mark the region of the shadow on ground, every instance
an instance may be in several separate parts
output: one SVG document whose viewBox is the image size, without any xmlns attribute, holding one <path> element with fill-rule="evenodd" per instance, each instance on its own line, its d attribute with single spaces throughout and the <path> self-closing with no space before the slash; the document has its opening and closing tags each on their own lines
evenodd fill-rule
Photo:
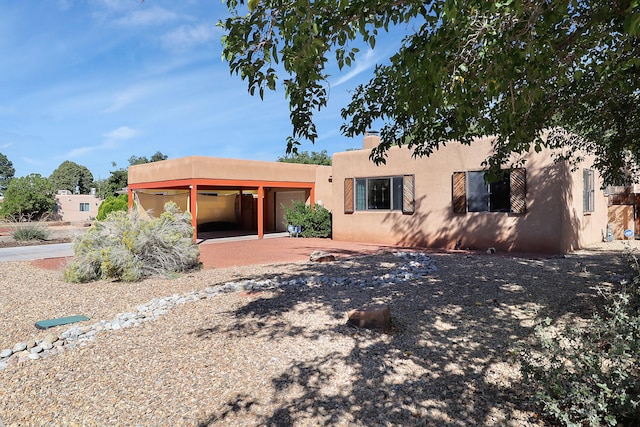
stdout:
<svg viewBox="0 0 640 427">
<path fill-rule="evenodd" d="M 477 254 L 430 254 L 439 271 L 402 284 L 360 286 L 359 293 L 343 285 L 294 288 L 288 288 L 247 300 L 247 304 L 229 314 L 237 319 L 232 327 L 205 325 L 191 332 L 197 340 L 215 340 L 218 334 L 276 340 L 302 336 L 309 345 L 308 356 L 290 361 L 279 376 L 270 378 L 271 396 L 240 393 L 200 422 L 199 426 L 222 425 L 230 415 L 252 411 L 266 401 L 278 408 L 260 416 L 259 425 L 282 426 L 313 423 L 327 425 L 545 425 L 528 399 L 531 392 L 521 381 L 513 356 L 517 342 L 530 339 L 536 322 L 548 316 L 556 320 L 569 321 L 577 316 L 589 316 L 598 301 L 596 289 L 609 283 L 616 274 L 627 269 L 622 256 L 605 253 L 589 253 L 546 259 Z M 289 273 L 278 277 L 280 281 L 326 275 L 363 282 L 389 273 L 399 258 L 387 254 L 376 256 L 373 264 L 368 257 L 356 257 L 330 264 L 291 264 Z M 385 334 L 351 328 L 345 324 L 347 310 L 372 303 L 387 303 L 391 306 L 394 328 Z M 303 308 L 313 317 L 315 311 L 326 311 L 336 320 L 321 328 L 308 328 L 287 322 L 286 314 Z M 313 343 L 323 340 L 350 341 L 349 350 L 315 351 Z"/>
</svg>

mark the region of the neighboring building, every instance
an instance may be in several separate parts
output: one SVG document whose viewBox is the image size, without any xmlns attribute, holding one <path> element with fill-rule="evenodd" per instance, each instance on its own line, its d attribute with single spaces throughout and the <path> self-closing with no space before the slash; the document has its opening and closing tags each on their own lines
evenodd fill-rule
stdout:
<svg viewBox="0 0 640 427">
<path fill-rule="evenodd" d="M 56 196 L 56 203 L 55 212 L 60 220 L 75 223 L 85 222 L 93 220 L 97 216 L 99 207 L 102 201 L 94 194 L 74 194 L 68 190 L 59 190 Z"/>
<path fill-rule="evenodd" d="M 607 227 L 607 202 L 598 173 L 587 162 L 573 168 L 565 162 L 555 162 L 550 150 L 524 155 L 524 167 L 505 172 L 504 179 L 486 185 L 481 164 L 491 152 L 491 138 L 479 139 L 469 146 L 450 142 L 429 157 L 413 158 L 411 150 L 394 146 L 389 150 L 386 165 L 375 166 L 369 159 L 370 149 L 380 142 L 376 135 L 365 136 L 363 149 L 334 154 L 332 167 L 198 157 L 187 157 L 129 167 L 129 186 L 130 204 L 135 198 L 143 209 L 161 210 L 167 200 L 176 200 L 181 208 L 195 213 L 193 223 L 199 232 L 224 228 L 252 230 L 262 237 L 264 233 L 285 230 L 281 205 L 288 205 L 293 200 L 304 200 L 308 203 L 322 202 L 333 214 L 333 239 L 338 240 L 425 247 L 472 249 L 524 252 L 565 253 L 603 240 Z"/>
<path fill-rule="evenodd" d="M 620 240 L 631 238 L 635 239 L 640 238 L 640 220 L 639 216 L 640 200 L 640 186 L 637 184 L 626 186 L 608 186 L 605 190 L 605 194 L 608 199 L 608 220 L 610 225 L 609 230 L 611 237 L 615 239 Z"/>
</svg>

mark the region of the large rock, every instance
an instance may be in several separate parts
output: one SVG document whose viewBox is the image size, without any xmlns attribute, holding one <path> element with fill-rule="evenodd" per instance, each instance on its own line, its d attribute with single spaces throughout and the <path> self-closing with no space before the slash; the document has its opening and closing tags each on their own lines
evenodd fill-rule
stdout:
<svg viewBox="0 0 640 427">
<path fill-rule="evenodd" d="M 311 253 L 310 257 L 310 261 L 313 262 L 330 262 L 335 261 L 335 256 L 331 254 L 325 252 L 319 251 L 315 251 Z"/>
<path fill-rule="evenodd" d="M 348 314 L 348 324 L 356 327 L 380 330 L 386 330 L 390 328 L 391 324 L 391 320 L 390 309 L 388 305 L 378 305 L 374 306 L 351 310 Z"/>
</svg>

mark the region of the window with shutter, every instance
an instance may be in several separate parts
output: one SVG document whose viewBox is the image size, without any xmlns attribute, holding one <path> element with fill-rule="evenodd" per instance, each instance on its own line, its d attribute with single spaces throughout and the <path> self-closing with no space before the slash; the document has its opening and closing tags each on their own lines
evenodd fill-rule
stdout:
<svg viewBox="0 0 640 427">
<path fill-rule="evenodd" d="M 494 182 L 486 183 L 485 178 L 485 171 L 454 172 L 452 179 L 453 207 L 455 213 L 478 212 L 501 212 L 526 213 L 526 170 L 521 168 L 503 172 L 500 179 Z"/>
<path fill-rule="evenodd" d="M 594 171 L 590 169 L 583 169 L 583 213 L 589 213 L 594 212 L 595 190 L 594 175 L 595 177 Z"/>
<path fill-rule="evenodd" d="M 354 184 L 354 178 L 345 178 L 344 185 L 344 211 L 347 215 L 354 212 L 354 196 L 353 192 Z"/>
<path fill-rule="evenodd" d="M 381 210 L 402 211 L 406 213 L 413 213 L 414 209 L 414 175 L 408 175 L 406 176 L 378 177 L 372 178 L 349 178 L 345 179 L 345 213 L 352 213 L 355 211 L 364 211 Z M 348 200 L 351 200 L 350 205 Z"/>
<path fill-rule="evenodd" d="M 466 172 L 454 172 L 453 177 L 453 183 L 452 187 L 453 191 L 453 211 L 456 213 L 466 213 L 467 209 L 466 196 Z"/>
<path fill-rule="evenodd" d="M 523 168 L 512 169 L 510 176 L 510 198 L 511 212 L 521 214 L 526 213 L 526 170 Z"/>
<path fill-rule="evenodd" d="M 403 213 L 409 214 L 413 214 L 415 211 L 415 175 L 406 175 L 402 177 L 403 186 L 402 191 L 403 198 L 402 203 L 402 209 Z"/>
</svg>

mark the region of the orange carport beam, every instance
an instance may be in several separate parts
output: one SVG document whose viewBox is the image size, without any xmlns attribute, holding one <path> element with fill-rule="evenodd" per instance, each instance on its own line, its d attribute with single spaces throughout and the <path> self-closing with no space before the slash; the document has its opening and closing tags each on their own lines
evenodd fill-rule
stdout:
<svg viewBox="0 0 640 427">
<path fill-rule="evenodd" d="M 258 187 L 257 218 L 258 238 L 261 239 L 264 237 L 264 189 L 263 185 Z"/>
<path fill-rule="evenodd" d="M 240 188 L 252 188 L 256 189 L 261 186 L 265 188 L 269 187 L 278 188 L 313 189 L 315 186 L 315 182 L 274 181 L 242 180 L 209 179 L 205 178 L 191 178 L 187 179 L 181 179 L 160 181 L 133 183 L 129 185 L 129 188 L 134 190 L 151 189 L 186 189 L 193 185 L 200 187 L 217 187 Z"/>
<path fill-rule="evenodd" d="M 194 230 L 194 241 L 197 241 L 198 234 L 197 223 L 197 185 L 190 185 L 190 199 L 189 208 L 192 218 L 191 222 Z"/>
<path fill-rule="evenodd" d="M 129 187 L 128 190 L 128 209 L 130 212 L 133 206 L 133 191 L 131 187 Z"/>
</svg>

